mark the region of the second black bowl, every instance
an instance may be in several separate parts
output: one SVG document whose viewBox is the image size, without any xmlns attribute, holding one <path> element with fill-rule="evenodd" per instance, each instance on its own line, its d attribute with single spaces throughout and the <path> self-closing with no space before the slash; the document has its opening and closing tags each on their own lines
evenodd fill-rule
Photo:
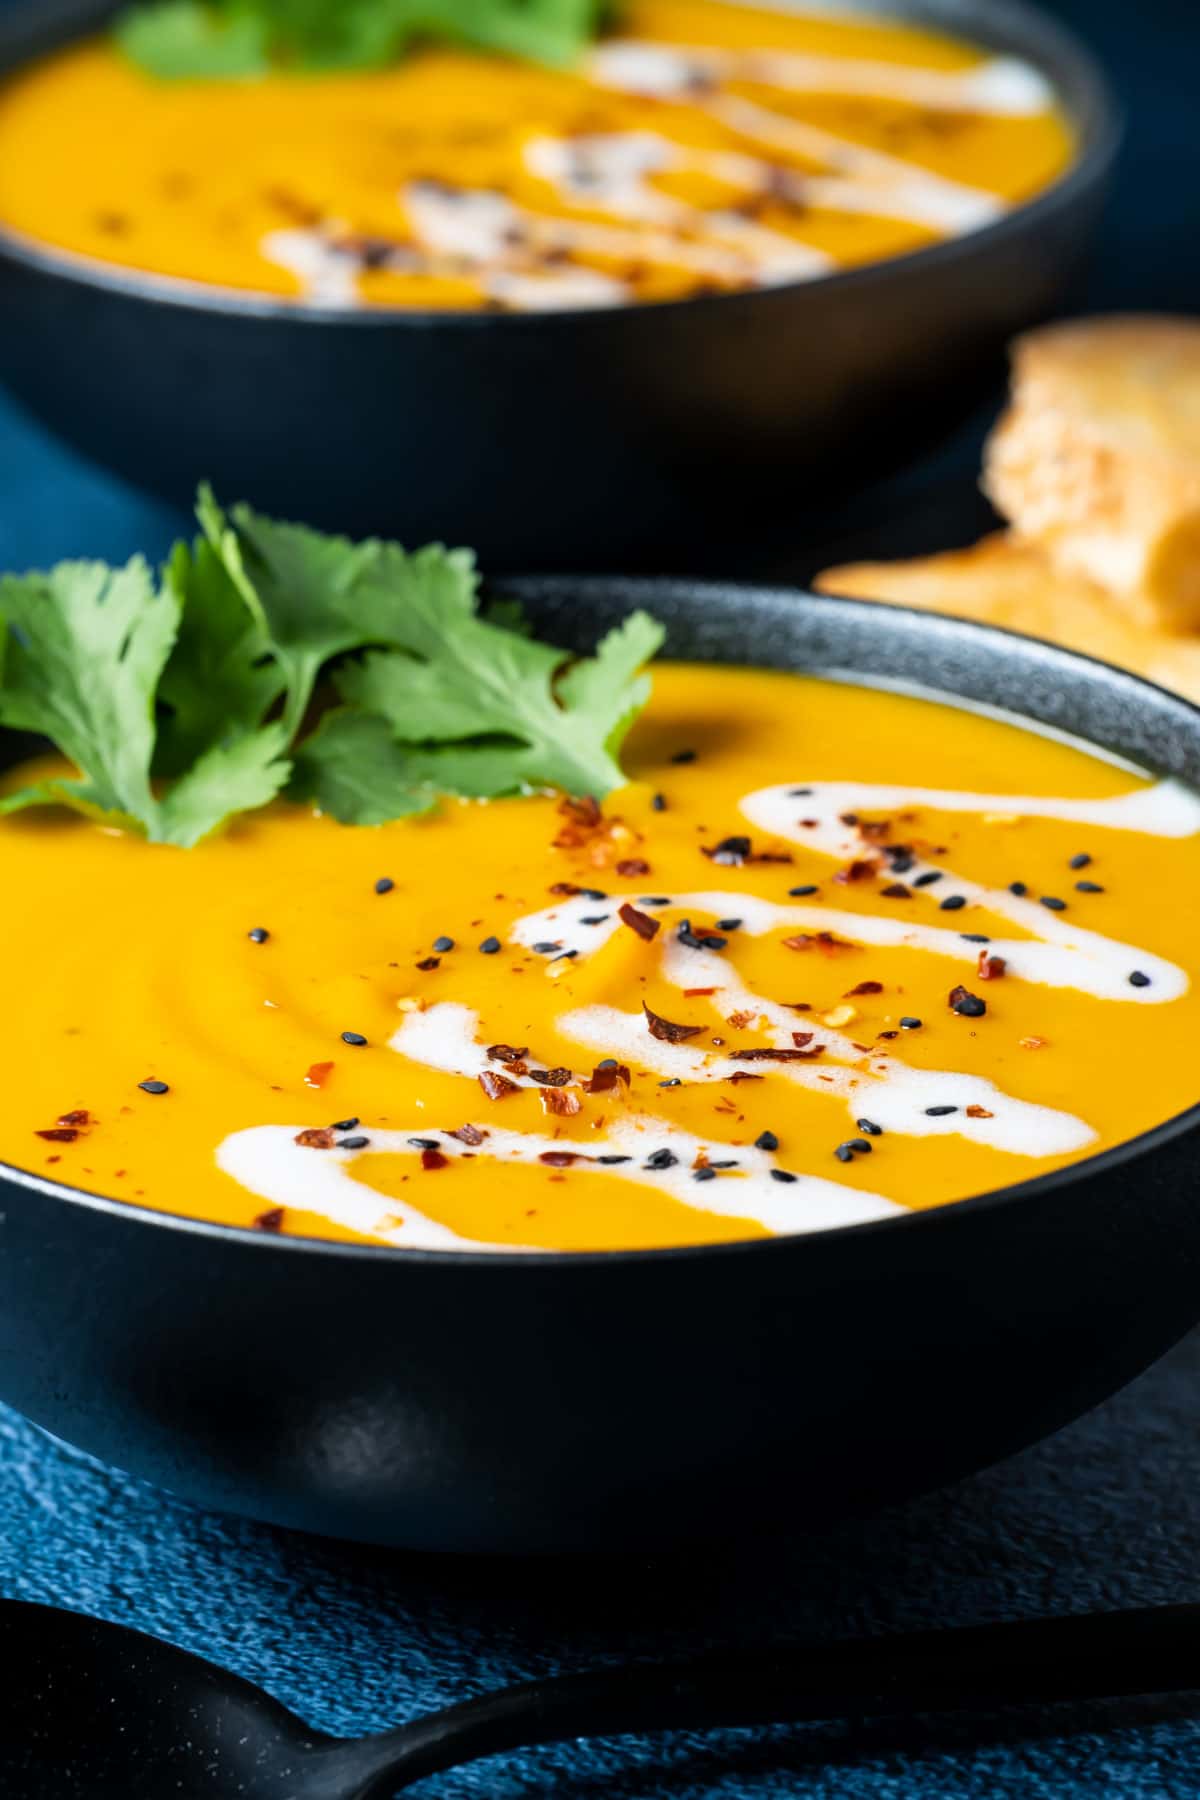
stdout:
<svg viewBox="0 0 1200 1800">
<path fill-rule="evenodd" d="M 725 541 L 745 546 L 771 525 L 794 533 L 801 516 L 917 453 L 968 412 L 998 368 L 1007 339 L 1055 310 L 1079 267 L 1097 218 L 1120 131 L 1107 85 L 1088 52 L 1051 20 L 1015 0 L 891 0 L 891 13 L 952 30 L 1038 66 L 1055 88 L 1077 134 L 1078 154 L 1064 178 L 995 224 L 930 249 L 802 284 L 667 304 L 552 315 L 324 311 L 106 268 L 0 231 L 0 375 L 32 411 L 84 452 L 138 483 L 182 501 L 202 475 L 269 511 L 345 530 L 473 544 L 490 567 L 711 567 Z M 0 73 L 98 26 L 113 9 L 110 0 L 20 0 L 0 25 Z"/>
</svg>

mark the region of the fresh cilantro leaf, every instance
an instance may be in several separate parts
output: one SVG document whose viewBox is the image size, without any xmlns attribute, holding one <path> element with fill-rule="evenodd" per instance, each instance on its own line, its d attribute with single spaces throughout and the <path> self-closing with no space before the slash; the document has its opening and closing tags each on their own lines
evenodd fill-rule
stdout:
<svg viewBox="0 0 1200 1800">
<path fill-rule="evenodd" d="M 250 7 L 210 6 L 199 0 L 160 0 L 156 3 L 134 6 L 119 15 L 113 29 L 118 45 L 131 60 L 158 79 L 247 77 L 265 73 L 270 65 L 270 41 L 265 19 Z"/>
<path fill-rule="evenodd" d="M 334 678 L 341 697 L 354 708 L 386 718 L 396 738 L 406 743 L 439 742 L 489 735 L 501 740 L 489 750 L 498 770 L 496 793 L 528 785 L 556 786 L 569 793 L 602 796 L 624 781 L 614 753 L 649 692 L 648 678 L 635 673 L 662 643 L 663 630 L 645 614 L 634 614 L 604 640 L 595 657 L 570 666 L 555 683 L 567 653 L 506 630 L 477 615 L 474 580 L 450 578 L 444 561 L 431 565 L 425 581 L 419 560 L 384 544 L 364 586 L 361 603 L 373 616 L 376 634 L 407 654 L 375 652 L 343 668 Z"/>
<path fill-rule="evenodd" d="M 409 754 L 398 744 L 385 720 L 342 708 L 326 714 L 318 727 L 297 750 L 290 794 L 294 799 L 311 801 L 325 813 L 346 824 L 379 825 L 400 817 L 428 811 L 438 797 L 434 789 L 414 779 Z"/>
<path fill-rule="evenodd" d="M 444 40 L 539 62 L 563 65 L 574 61 L 598 29 L 604 9 L 599 0 L 152 0 L 119 13 L 115 29 L 118 43 L 134 61 L 158 78 L 247 77 L 277 66 L 308 72 L 385 66 L 415 42 Z"/>
<path fill-rule="evenodd" d="M 0 694 L 0 724 L 48 736 L 80 771 L 84 781 L 54 783 L 59 797 L 86 810 L 114 814 L 138 822 L 152 836 L 157 822 L 157 804 L 149 782 L 155 735 L 154 695 L 176 635 L 180 610 L 174 595 L 156 593 L 148 566 L 138 557 L 120 570 L 99 563 L 67 562 L 46 573 L 0 579 L 0 616 L 8 626 Z M 19 803 L 19 795 L 8 796 L 7 811 Z"/>
<path fill-rule="evenodd" d="M 379 557 L 379 545 L 371 539 L 359 544 L 297 525 L 272 521 L 243 505 L 233 508 L 231 525 L 208 489 L 202 489 L 197 512 L 209 543 L 249 605 L 263 617 L 270 645 L 284 677 L 286 695 L 282 719 L 288 741 L 293 740 L 308 708 L 319 671 L 331 658 L 373 640 L 359 620 L 351 598 L 365 573 Z"/>
<path fill-rule="evenodd" d="M 163 574 L 164 587 L 176 598 L 182 612 L 175 645 L 159 684 L 158 697 L 166 709 L 160 725 L 154 765 L 156 773 L 170 775 L 186 769 L 206 751 L 259 727 L 282 692 L 286 676 L 270 649 L 266 623 L 256 597 L 233 580 L 220 556 L 205 538 L 191 546 L 177 542 Z"/>
<path fill-rule="evenodd" d="M 286 738 L 281 724 L 272 724 L 210 748 L 166 792 L 161 803 L 155 840 L 190 848 L 238 813 L 252 811 L 267 804 L 284 788 L 292 769 L 286 757 Z"/>
</svg>

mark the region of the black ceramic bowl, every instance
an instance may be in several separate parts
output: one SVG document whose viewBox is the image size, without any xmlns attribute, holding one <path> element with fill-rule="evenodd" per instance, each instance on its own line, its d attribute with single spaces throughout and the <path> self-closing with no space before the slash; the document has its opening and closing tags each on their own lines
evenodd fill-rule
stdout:
<svg viewBox="0 0 1200 1800">
<path fill-rule="evenodd" d="M 490 567 L 712 567 L 725 541 L 738 541 L 740 568 L 754 532 L 794 533 L 826 501 L 915 454 L 967 412 L 999 369 L 1002 347 L 1014 333 L 1053 312 L 1077 271 L 1094 227 L 1119 133 L 1106 82 L 1087 52 L 1058 25 L 1016 0 L 888 0 L 892 14 L 940 25 L 1029 60 L 1050 77 L 1079 134 L 1078 158 L 1057 185 L 994 225 L 924 251 L 804 284 L 662 305 L 548 315 L 322 311 L 109 269 L 0 232 L 0 375 L 33 411 L 79 448 L 137 482 L 182 500 L 205 475 L 225 494 L 334 528 L 473 544 Z M 0 23 L 0 71 L 98 25 L 113 9 L 108 0 L 19 0 Z"/>
<path fill-rule="evenodd" d="M 329 1534 L 423 1548 L 486 1551 L 643 1548 L 783 1522 L 793 1527 L 880 1504 L 965 1474 L 1054 1430 L 1140 1371 L 1200 1317 L 1200 1211 L 1195 1198 L 1198 1107 L 1132 1142 L 1062 1171 L 957 1205 L 813 1235 L 662 1252 L 510 1255 L 413 1252 L 263 1236 L 90 1197 L 12 1168 L 0 1170 L 0 1394 L 54 1434 L 195 1501 Z M 1029 639 L 928 615 L 777 590 L 546 577 L 519 586 L 534 621 L 561 643 L 586 642 L 637 603 L 669 624 L 669 654 L 907 680 L 1064 728 L 1153 768 L 1200 784 L 1200 710 L 1129 675 Z"/>
</svg>

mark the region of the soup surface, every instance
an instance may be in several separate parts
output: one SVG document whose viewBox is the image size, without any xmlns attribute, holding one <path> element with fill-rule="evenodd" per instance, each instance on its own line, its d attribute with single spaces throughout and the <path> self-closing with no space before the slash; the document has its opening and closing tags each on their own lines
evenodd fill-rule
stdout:
<svg viewBox="0 0 1200 1800">
<path fill-rule="evenodd" d="M 934 33 L 866 18 L 753 9 L 716 0 L 632 0 L 616 34 L 595 45 L 579 68 L 564 72 L 446 49 L 411 55 L 384 72 L 232 81 L 156 82 L 102 41 L 68 49 L 12 79 L 0 100 L 0 221 L 48 244 L 137 270 L 330 305 L 537 309 L 658 300 L 804 279 L 907 251 L 988 223 L 1048 185 L 1070 160 L 1070 132 L 1041 76 L 1028 66 Z"/>
<path fill-rule="evenodd" d="M 544 796 L 496 802 L 447 801 L 427 819 L 353 829 L 281 804 L 191 852 L 159 847 L 58 814 L 24 815 L 0 823 L 6 870 L 0 909 L 8 957 L 0 1157 L 61 1181 L 158 1208 L 261 1229 L 426 1247 L 591 1249 L 666 1245 L 822 1229 L 940 1204 L 1052 1170 L 1145 1130 L 1196 1102 L 1196 912 L 1200 886 L 1200 799 L 1063 743 L 925 699 L 775 673 L 664 665 L 626 752 L 632 779 L 599 812 Z"/>
</svg>

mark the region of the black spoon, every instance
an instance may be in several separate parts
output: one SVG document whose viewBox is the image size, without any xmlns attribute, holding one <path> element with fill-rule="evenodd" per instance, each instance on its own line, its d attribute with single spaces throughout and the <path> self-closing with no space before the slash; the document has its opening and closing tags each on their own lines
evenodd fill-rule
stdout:
<svg viewBox="0 0 1200 1800">
<path fill-rule="evenodd" d="M 489 1754 L 557 1740 L 656 1730 L 829 1720 L 1200 1689 L 1200 1606 L 1188 1605 L 1040 1620 L 661 1664 L 633 1665 L 527 1683 L 458 1705 L 381 1735 L 350 1742 L 319 1734 L 254 1686 L 185 1651 L 135 1631 L 53 1608 L 5 1601 L 0 1604 L 0 1652 L 6 1672 L 0 1699 L 0 1789 L 13 1800 L 159 1800 L 169 1795 L 251 1800 L 381 1800 L 425 1777 Z"/>
</svg>

